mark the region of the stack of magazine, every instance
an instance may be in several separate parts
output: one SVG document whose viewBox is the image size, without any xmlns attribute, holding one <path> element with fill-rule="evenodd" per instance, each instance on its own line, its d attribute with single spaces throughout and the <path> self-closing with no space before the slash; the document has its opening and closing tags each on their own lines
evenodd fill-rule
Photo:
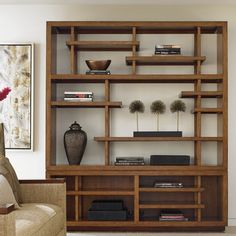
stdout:
<svg viewBox="0 0 236 236">
<path fill-rule="evenodd" d="M 181 53 L 181 47 L 177 45 L 156 45 L 155 48 L 155 55 L 180 55 Z"/>
<path fill-rule="evenodd" d="M 115 163 L 116 166 L 140 166 L 145 165 L 144 158 L 142 157 L 117 157 Z"/>
<path fill-rule="evenodd" d="M 180 210 L 176 209 L 165 209 L 167 210 L 162 210 L 160 214 L 159 219 L 161 221 L 188 221 L 188 217 L 187 219 L 182 212 Z"/>
<path fill-rule="evenodd" d="M 183 183 L 177 182 L 155 182 L 154 185 L 155 188 L 183 188 Z"/>
<path fill-rule="evenodd" d="M 91 92 L 72 91 L 65 91 L 64 94 L 64 101 L 79 102 L 89 102 L 93 101 L 93 93 Z"/>
</svg>

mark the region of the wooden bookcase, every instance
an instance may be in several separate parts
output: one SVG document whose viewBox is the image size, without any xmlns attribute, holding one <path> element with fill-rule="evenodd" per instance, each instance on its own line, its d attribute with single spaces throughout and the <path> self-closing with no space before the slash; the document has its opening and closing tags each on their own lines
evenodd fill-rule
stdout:
<svg viewBox="0 0 236 236">
<path fill-rule="evenodd" d="M 47 22 L 47 67 L 46 78 L 47 93 L 46 110 L 46 175 L 52 178 L 65 177 L 67 185 L 67 225 L 69 230 L 121 230 L 139 231 L 202 230 L 223 231 L 227 223 L 228 210 L 227 201 L 227 94 L 227 22 L 147 22 L 97 22 L 81 21 L 79 22 Z M 189 84 L 194 85 L 192 91 L 181 91 L 180 97 L 184 99 L 192 99 L 194 105 L 193 114 L 194 124 L 192 136 L 175 137 L 149 137 L 111 136 L 111 109 L 122 109 L 122 101 L 115 101 L 111 100 L 112 86 L 118 84 L 173 84 Z M 94 141 L 104 146 L 104 165 L 78 165 L 58 164 L 57 138 L 62 138 L 59 134 L 60 125 L 57 124 L 58 110 L 66 112 L 69 108 L 74 109 L 86 108 L 91 109 L 95 108 L 104 110 L 104 136 L 94 137 Z M 193 164 L 189 166 L 113 166 L 110 160 L 111 145 L 116 142 L 140 142 L 185 143 L 192 145 L 194 150 Z M 158 35 L 192 35 L 193 42 L 192 55 L 166 56 L 140 55 L 143 41 L 139 41 L 139 35 L 155 35 L 158 39 Z M 125 52 L 124 61 L 124 69 L 129 69 L 129 73 L 113 73 L 109 75 L 86 75 L 84 71 L 78 70 L 81 62 L 78 58 L 79 52 L 99 52 Z M 90 204 L 94 199 L 122 199 L 130 213 L 129 220 L 117 222 L 111 221 L 87 221 L 87 214 Z M 74 84 L 86 84 L 90 85 L 99 84 L 104 85 L 104 100 L 91 102 L 76 102 L 70 103 L 58 98 L 58 86 L 66 84 L 73 89 Z M 202 72 L 202 66 L 208 63 L 207 56 L 202 55 L 202 40 L 205 35 L 216 35 L 216 53 L 215 73 Z M 169 67 L 190 66 L 194 73 L 167 73 L 143 74 L 138 72 L 140 67 L 150 65 L 156 67 Z M 158 222 L 159 211 L 164 208 L 181 209 L 189 220 L 185 222 Z M 216 142 L 217 164 L 213 165 L 205 165 L 202 160 L 202 144 Z M 203 115 L 211 116 L 213 113 L 217 119 L 217 136 L 202 136 L 202 119 Z M 184 188 L 153 188 L 153 183 L 156 179 L 166 181 L 180 181 L 184 183 Z M 68 50 L 69 70 L 65 73 L 61 73 L 59 59 L 62 48 Z M 116 40 L 107 38 L 102 40 L 97 36 L 104 35 L 127 35 L 131 40 Z M 215 99 L 217 107 L 208 107 L 202 106 L 203 99 Z M 206 91 L 202 89 L 205 84 L 214 84 L 215 89 Z M 92 40 L 80 40 L 81 35 L 92 35 Z M 154 44 L 149 46 L 154 50 Z M 58 37 L 63 36 L 63 41 Z"/>
</svg>

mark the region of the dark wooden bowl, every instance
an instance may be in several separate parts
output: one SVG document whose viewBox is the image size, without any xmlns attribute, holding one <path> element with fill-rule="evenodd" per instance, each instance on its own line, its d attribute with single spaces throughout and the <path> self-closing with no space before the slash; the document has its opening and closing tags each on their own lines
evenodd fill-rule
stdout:
<svg viewBox="0 0 236 236">
<path fill-rule="evenodd" d="M 87 60 L 85 61 L 90 70 L 106 70 L 109 66 L 111 62 L 111 60 Z"/>
</svg>

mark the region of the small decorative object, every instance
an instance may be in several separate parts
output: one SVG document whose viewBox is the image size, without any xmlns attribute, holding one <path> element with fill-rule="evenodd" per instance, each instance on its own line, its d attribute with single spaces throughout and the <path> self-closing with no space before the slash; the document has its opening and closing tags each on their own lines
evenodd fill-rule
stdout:
<svg viewBox="0 0 236 236">
<path fill-rule="evenodd" d="M 86 132 L 82 130 L 80 125 L 75 121 L 70 127 L 70 129 L 65 132 L 64 137 L 64 144 L 65 150 L 69 164 L 72 165 L 79 165 L 81 161 L 86 147 L 87 141 L 87 136 Z"/>
<path fill-rule="evenodd" d="M 88 74 L 110 74 L 110 71 L 106 69 L 110 66 L 111 60 L 87 60 L 85 61 L 90 70 L 85 73 Z"/>
<path fill-rule="evenodd" d="M 177 113 L 177 131 L 179 131 L 179 112 L 185 112 L 186 110 L 186 106 L 184 102 L 180 100 L 176 100 L 170 105 L 170 109 L 172 113 L 178 112 Z"/>
<path fill-rule="evenodd" d="M 164 113 L 166 109 L 166 107 L 164 103 L 160 100 L 157 100 L 155 101 L 151 104 L 150 109 L 153 114 L 156 114 L 157 120 L 157 131 L 159 131 L 159 115 Z"/>
<path fill-rule="evenodd" d="M 138 115 L 138 113 L 143 113 L 145 109 L 145 107 L 143 103 L 143 102 L 140 101 L 140 100 L 136 100 L 134 101 L 130 104 L 129 109 L 130 113 L 136 113 L 136 117 L 137 131 L 139 131 Z"/>
</svg>

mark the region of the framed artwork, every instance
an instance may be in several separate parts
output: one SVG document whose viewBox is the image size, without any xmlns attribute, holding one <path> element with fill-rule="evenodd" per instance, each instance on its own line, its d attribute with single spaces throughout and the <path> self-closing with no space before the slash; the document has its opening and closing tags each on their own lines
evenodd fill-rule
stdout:
<svg viewBox="0 0 236 236">
<path fill-rule="evenodd" d="M 6 99 L 0 102 L 0 123 L 4 123 L 5 143 L 6 149 L 29 150 L 33 150 L 33 74 L 34 44 L 27 44 L 21 43 L 19 44 L 0 44 L 0 91 L 8 86 L 11 90 Z"/>
</svg>

